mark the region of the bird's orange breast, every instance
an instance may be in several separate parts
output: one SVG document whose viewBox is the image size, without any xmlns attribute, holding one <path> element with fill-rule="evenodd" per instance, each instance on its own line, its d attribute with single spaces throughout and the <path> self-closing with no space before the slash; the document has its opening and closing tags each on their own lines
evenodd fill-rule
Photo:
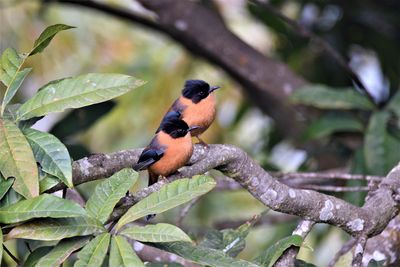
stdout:
<svg viewBox="0 0 400 267">
<path fill-rule="evenodd" d="M 161 145 L 165 147 L 164 154 L 161 159 L 149 167 L 149 171 L 157 175 L 167 176 L 175 172 L 180 168 L 184 166 L 189 160 L 192 154 L 193 150 L 192 140 L 191 139 L 190 134 L 188 134 L 184 137 L 174 139 L 167 134 L 163 132 L 159 132 L 157 135 L 157 142 Z"/>
<path fill-rule="evenodd" d="M 215 118 L 216 112 L 216 101 L 214 93 L 210 93 L 208 97 L 195 104 L 191 100 L 181 96 L 179 100 L 184 107 L 182 114 L 182 119 L 190 126 L 196 125 L 201 127 L 191 132 L 191 136 L 195 136 L 199 135 L 209 128 Z"/>
</svg>

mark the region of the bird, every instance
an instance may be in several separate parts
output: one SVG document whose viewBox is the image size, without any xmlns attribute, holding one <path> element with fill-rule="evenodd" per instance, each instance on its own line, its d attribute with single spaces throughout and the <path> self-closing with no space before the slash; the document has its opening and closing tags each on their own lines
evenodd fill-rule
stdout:
<svg viewBox="0 0 400 267">
<path fill-rule="evenodd" d="M 180 97 L 176 99 L 165 115 L 163 119 L 169 117 L 174 117 L 178 116 L 186 122 L 190 127 L 194 125 L 199 126 L 198 129 L 191 131 L 191 135 L 197 138 L 200 144 L 207 145 L 199 136 L 206 130 L 207 130 L 214 120 L 216 115 L 216 100 L 214 91 L 220 88 L 220 86 L 211 86 L 206 82 L 202 80 L 187 80 L 185 83 Z"/>
<path fill-rule="evenodd" d="M 183 120 L 176 116 L 165 116 L 160 126 L 159 130 L 146 148 L 142 152 L 136 164 L 133 169 L 137 171 L 141 171 L 147 169 L 149 173 L 149 186 L 157 182 L 160 175 L 166 177 L 176 172 L 188 162 L 193 152 L 193 145 L 190 132 L 199 128 L 199 126 L 195 125 L 190 126 Z"/>
</svg>

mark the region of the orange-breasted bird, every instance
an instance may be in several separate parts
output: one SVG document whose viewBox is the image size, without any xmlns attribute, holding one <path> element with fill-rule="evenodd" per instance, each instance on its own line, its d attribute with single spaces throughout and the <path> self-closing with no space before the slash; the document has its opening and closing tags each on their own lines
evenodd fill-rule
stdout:
<svg viewBox="0 0 400 267">
<path fill-rule="evenodd" d="M 188 162 L 193 152 L 193 147 L 190 132 L 199 128 L 197 125 L 189 127 L 187 123 L 181 119 L 177 116 L 165 116 L 160 126 L 160 129 L 147 147 L 142 152 L 137 163 L 133 168 L 137 171 L 148 169 L 149 175 L 149 186 L 155 183 L 160 175 L 165 177 L 174 173 Z"/>
<path fill-rule="evenodd" d="M 207 130 L 215 118 L 216 112 L 216 99 L 214 93 L 214 91 L 220 88 L 219 86 L 211 86 L 203 80 L 187 80 L 184 85 L 181 96 L 175 101 L 164 117 L 180 115 L 180 118 L 184 120 L 189 126 L 199 126 L 198 129 L 191 131 L 191 135 L 196 137 L 202 144 L 205 144 L 199 136 L 206 130 Z"/>
</svg>

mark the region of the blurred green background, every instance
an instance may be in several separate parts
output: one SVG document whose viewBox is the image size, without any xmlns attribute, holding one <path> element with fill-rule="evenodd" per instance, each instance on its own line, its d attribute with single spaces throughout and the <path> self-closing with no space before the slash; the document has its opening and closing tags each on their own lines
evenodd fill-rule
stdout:
<svg viewBox="0 0 400 267">
<path fill-rule="evenodd" d="M 287 171 L 307 170 L 312 171 L 320 170 L 314 161 L 321 151 L 305 151 L 306 142 L 294 145 L 290 140 L 285 140 L 275 131 L 273 121 L 246 98 L 240 85 L 229 77 L 223 70 L 195 56 L 167 37 L 149 30 L 138 24 L 133 24 L 87 9 L 64 5 L 42 5 L 41 1 L 29 0 L 0 0 L 0 53 L 9 46 L 21 51 L 27 51 L 33 41 L 47 25 L 59 23 L 72 25 L 78 28 L 58 35 L 45 52 L 29 59 L 27 65 L 33 68 L 33 73 L 27 79 L 17 97 L 18 102 L 23 102 L 48 81 L 90 72 L 124 73 L 145 80 L 147 84 L 113 101 L 69 112 L 49 116 L 37 123 L 36 128 L 52 132 L 66 144 L 73 158 L 77 159 L 92 153 L 105 153 L 144 146 L 149 142 L 163 115 L 180 92 L 186 79 L 202 79 L 223 88 L 217 92 L 218 104 L 217 119 L 202 138 L 209 143 L 228 143 L 240 146 L 268 170 Z M 397 91 L 400 78 L 400 5 L 395 1 L 296 1 L 274 0 L 269 2 L 288 16 L 297 20 L 326 40 L 343 55 L 350 58 L 354 68 L 368 79 L 378 102 L 384 102 Z M 297 73 L 312 83 L 321 83 L 331 86 L 352 86 L 344 70 L 328 55 L 312 42 L 300 37 L 278 18 L 243 0 L 229 0 L 206 1 L 202 4 L 213 3 L 231 30 L 252 46 L 269 56 L 285 62 Z M 261 213 L 265 208 L 245 191 L 231 192 L 213 192 L 202 198 L 190 212 L 184 224 L 190 233 L 201 235 L 208 229 L 218 224 L 250 219 L 253 215 Z M 325 266 L 347 237 L 339 230 L 321 224 L 315 229 L 305 242 L 315 250 L 302 249 L 299 257 L 320 266 Z M 290 234 L 294 228 L 296 220 L 287 223 L 265 224 L 255 227 L 247 239 L 247 247 L 239 256 L 249 260 L 279 239 Z M 331 153 L 340 158 L 340 164 L 335 161 L 330 167 L 351 167 L 361 174 L 365 171 L 362 160 L 357 160 L 360 144 L 353 146 L 339 142 L 330 135 L 319 140 L 325 154 Z M 147 14 L 139 4 L 130 0 L 110 0 L 101 2 Z M 174 221 L 180 209 L 176 209 L 172 212 L 157 216 L 156 221 Z M 359 204 L 362 200 L 362 193 L 344 196 Z M 89 195 L 93 186 L 84 185 L 83 196 Z M 271 212 L 265 216 L 281 216 Z M 0 84 L 0 95 L 5 92 Z"/>
</svg>

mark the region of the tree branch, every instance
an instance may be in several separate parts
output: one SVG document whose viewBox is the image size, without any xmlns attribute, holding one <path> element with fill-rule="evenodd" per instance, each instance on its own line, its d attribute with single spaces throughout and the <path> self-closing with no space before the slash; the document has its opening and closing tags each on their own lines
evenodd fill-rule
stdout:
<svg viewBox="0 0 400 267">
<path fill-rule="evenodd" d="M 296 247 L 292 246 L 285 251 L 275 264 L 274 267 L 279 267 L 294 266 L 294 262 L 299 251 L 299 247 Z M 292 235 L 297 235 L 301 236 L 304 240 L 305 238 L 311 230 L 315 223 L 313 221 L 305 220 L 301 220 L 296 228 L 293 232 Z"/>
<path fill-rule="evenodd" d="M 288 214 L 296 215 L 302 218 L 316 222 L 328 223 L 339 227 L 353 236 L 359 236 L 361 233 L 369 237 L 380 233 L 398 212 L 398 204 L 397 200 L 400 190 L 400 166 L 395 167 L 382 181 L 376 190 L 370 192 L 365 204 L 362 208 L 354 206 L 338 198 L 309 190 L 294 189 L 282 183 L 264 170 L 243 151 L 235 146 L 227 145 L 210 145 L 206 148 L 200 145 L 196 145 L 190 163 L 192 165 L 181 169 L 179 174 L 168 177 L 170 181 L 184 177 L 191 177 L 198 174 L 202 174 L 212 169 L 217 169 L 232 178 L 257 199 L 271 209 Z M 99 154 L 84 158 L 73 163 L 73 176 L 74 184 L 79 184 L 83 182 L 106 177 L 123 168 L 132 166 L 137 160 L 143 149 L 133 149 L 110 154 L 109 155 Z M 111 220 L 116 220 L 131 206 L 151 193 L 156 191 L 169 181 L 164 179 L 151 186 L 138 191 L 135 195 L 124 197 L 120 202 L 120 206 L 112 213 Z"/>
<path fill-rule="evenodd" d="M 169 36 L 185 47 L 190 53 L 198 55 L 223 69 L 243 86 L 243 90 L 257 106 L 274 118 L 277 129 L 286 136 L 297 137 L 303 127 L 299 122 L 296 111 L 290 103 L 288 98 L 294 90 L 306 84 L 305 80 L 294 73 L 284 64 L 267 57 L 240 39 L 228 29 L 218 13 L 194 1 L 154 0 L 138 0 L 144 6 L 158 15 L 158 19 L 155 21 L 139 16 L 133 12 L 88 0 L 41 0 L 45 3 L 55 3 L 79 6 L 95 10 L 148 27 Z M 291 130 L 287 132 L 287 125 L 291 125 Z"/>
</svg>

